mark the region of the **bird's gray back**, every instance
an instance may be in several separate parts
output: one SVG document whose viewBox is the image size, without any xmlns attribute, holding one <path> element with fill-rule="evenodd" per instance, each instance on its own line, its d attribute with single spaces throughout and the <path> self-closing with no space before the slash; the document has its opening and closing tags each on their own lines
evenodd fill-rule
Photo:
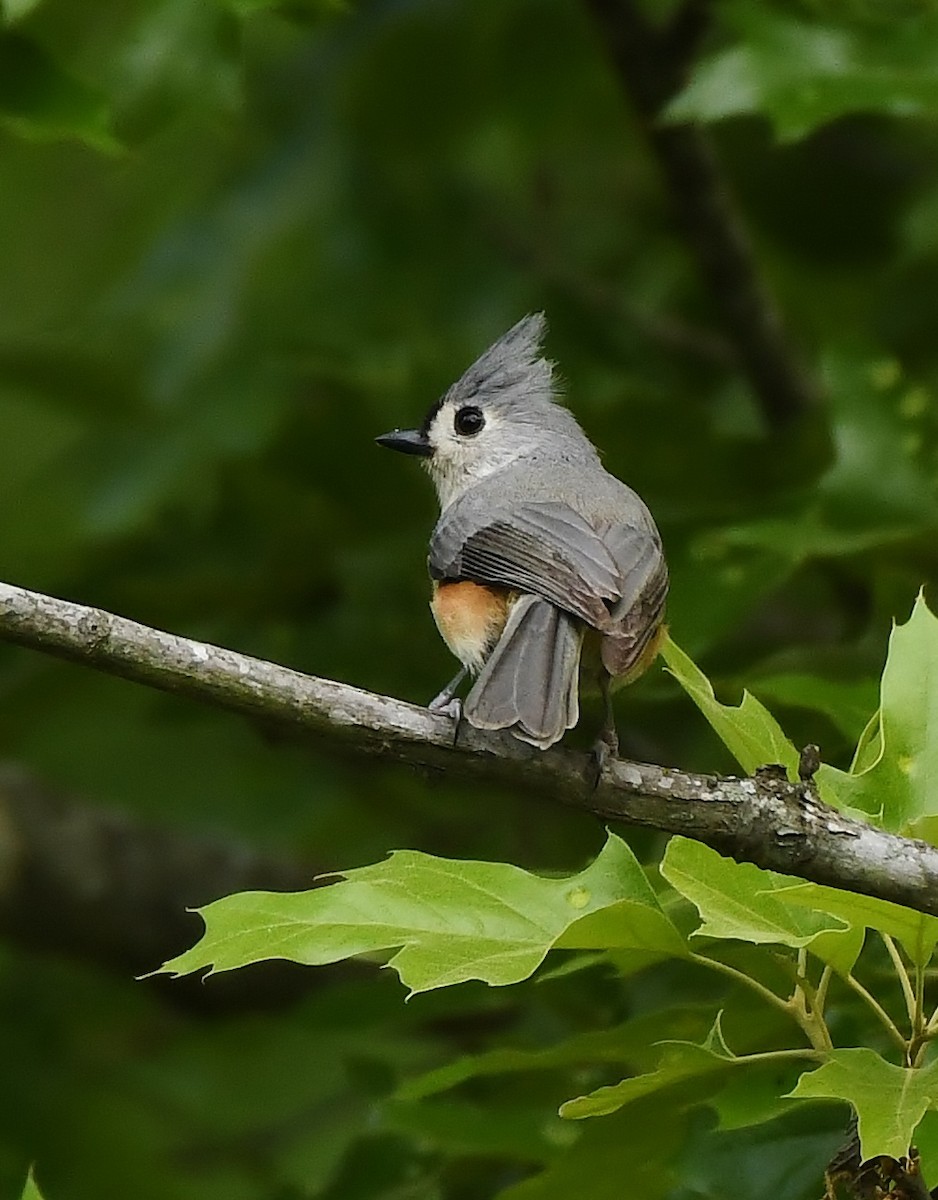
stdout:
<svg viewBox="0 0 938 1200">
<path fill-rule="evenodd" d="M 455 522 L 468 533 L 481 529 L 496 516 L 511 512 L 513 507 L 530 503 L 555 502 L 565 504 L 581 517 L 601 536 L 608 529 L 615 526 L 633 527 L 651 535 L 656 542 L 660 541 L 655 524 L 647 507 L 635 491 L 607 472 L 595 457 L 580 456 L 572 453 L 566 457 L 551 455 L 530 455 L 481 480 L 463 494 L 441 514 L 438 528 L 446 522 Z"/>
</svg>

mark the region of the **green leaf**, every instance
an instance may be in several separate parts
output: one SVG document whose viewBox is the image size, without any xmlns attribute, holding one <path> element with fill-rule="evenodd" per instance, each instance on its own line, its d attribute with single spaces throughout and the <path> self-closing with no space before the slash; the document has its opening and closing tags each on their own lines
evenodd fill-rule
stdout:
<svg viewBox="0 0 938 1200">
<path fill-rule="evenodd" d="M 439 859 L 413 851 L 395 852 L 384 862 L 345 873 L 344 881 L 299 894 L 247 893 L 231 896 L 199 910 L 206 924 L 206 933 L 198 945 L 161 968 L 176 975 L 199 969 L 227 970 L 266 958 L 284 958 L 312 965 L 402 947 L 389 962 L 414 993 L 477 978 L 495 986 L 517 982 L 531 975 L 554 946 L 588 949 L 636 946 L 678 955 L 685 952 L 685 941 L 661 909 L 640 865 L 624 841 L 612 834 L 596 860 L 580 874 L 548 880 L 509 865 Z"/>
<path fill-rule="evenodd" d="M 570 1137 L 570 1127 L 555 1116 L 546 1114 L 543 1104 L 526 1106 L 517 1102 L 489 1102 L 483 1105 L 450 1098 L 421 1104 L 393 1101 L 382 1105 L 382 1126 L 402 1132 L 419 1139 L 422 1147 L 432 1146 L 436 1149 L 459 1155 L 499 1156 L 534 1163 L 546 1163 L 557 1157 L 559 1151 L 576 1139 Z"/>
<path fill-rule="evenodd" d="M 695 935 L 808 949 L 843 974 L 849 973 L 862 947 L 863 929 L 852 928 L 846 918 L 824 912 L 816 912 L 785 902 L 785 891 L 794 881 L 789 878 L 725 858 L 704 844 L 675 836 L 669 843 L 660 870 L 667 881 L 696 906 L 703 922 Z"/>
<path fill-rule="evenodd" d="M 893 628 L 881 684 L 879 722 L 870 725 L 858 748 L 852 772 L 846 772 L 824 765 L 816 778 L 822 798 L 839 808 L 857 810 L 876 818 L 889 830 L 920 835 L 934 832 L 938 809 L 938 620 L 929 610 L 922 595 L 918 596 L 909 621 Z"/>
<path fill-rule="evenodd" d="M 649 887 L 647 895 L 636 895 L 606 905 L 586 914 L 570 926 L 555 939 L 554 948 L 569 949 L 636 950 L 657 955 L 682 956 L 687 952 L 686 941 L 659 906 L 653 892 Z M 587 903 L 589 898 L 581 893 L 572 893 L 569 903 Z"/>
<path fill-rule="evenodd" d="M 780 518 L 771 517 L 742 522 L 721 532 L 712 539 L 731 549 L 752 551 L 769 550 L 785 555 L 791 566 L 799 565 L 812 559 L 854 556 L 874 548 L 906 539 L 925 524 L 930 513 L 920 512 L 918 521 L 899 524 L 898 518 L 890 522 L 887 513 L 878 525 L 865 524 L 860 528 L 848 528 L 833 509 L 816 501 L 803 511 Z"/>
<path fill-rule="evenodd" d="M 925 530 L 934 530 L 938 519 L 934 473 L 921 451 L 920 440 L 904 414 L 901 396 L 885 392 L 876 377 L 880 366 L 866 354 L 860 355 L 853 349 L 837 345 L 828 348 L 822 362 L 823 384 L 830 394 L 834 462 L 818 481 L 816 492 L 820 512 L 825 515 L 831 542 L 839 535 L 844 544 L 843 552 L 881 544 L 885 545 Z M 920 393 L 927 412 L 934 404 L 933 395 L 920 384 L 912 390 Z M 832 544 L 826 552 L 839 553 Z"/>
<path fill-rule="evenodd" d="M 642 1014 L 613 1028 L 580 1034 L 541 1050 L 503 1048 L 466 1056 L 405 1082 L 396 1093 L 398 1099 L 413 1101 L 453 1088 L 470 1079 L 504 1074 L 561 1069 L 603 1063 L 638 1066 L 651 1065 L 657 1054 L 653 1047 L 665 1040 L 687 1040 L 705 1035 L 712 1021 L 712 1006 L 700 1004 L 661 1008 Z"/>
<path fill-rule="evenodd" d="M 810 883 L 795 883 L 788 887 L 784 887 L 776 894 L 788 904 L 805 907 L 837 916 L 853 925 L 877 930 L 899 939 L 913 963 L 924 967 L 931 958 L 938 939 L 938 918 L 880 899 Z"/>
<path fill-rule="evenodd" d="M 39 141 L 75 138 L 101 150 L 115 151 L 119 146 L 110 129 L 108 104 L 102 94 L 70 75 L 60 67 L 37 45 L 18 33 L 0 33 L 0 123 L 21 136 Z"/>
<path fill-rule="evenodd" d="M 652 1200 L 665 1196 L 676 1181 L 675 1163 L 685 1138 L 687 1121 L 683 1110 L 698 1099 L 690 1082 L 687 1095 L 677 1105 L 671 1097 L 660 1100 L 655 1097 L 603 1121 L 587 1123 L 570 1149 L 540 1174 L 513 1185 L 498 1193 L 497 1200 L 620 1200 L 626 1195 L 647 1197 Z"/>
<path fill-rule="evenodd" d="M 693 1043 L 674 1043 L 666 1050 L 660 1067 L 653 1072 L 625 1079 L 617 1084 L 600 1088 L 588 1094 L 565 1102 L 561 1107 L 561 1115 L 571 1120 L 607 1115 L 637 1100 L 689 1079 L 725 1071 L 735 1060 Z"/>
<path fill-rule="evenodd" d="M 938 1175 L 938 1109 L 932 1108 L 925 1115 L 915 1132 L 915 1144 L 920 1156 L 923 1179 L 932 1180 Z"/>
<path fill-rule="evenodd" d="M 30 1170 L 21 1195 L 21 1200 L 43 1200 L 42 1194 L 35 1182 L 32 1169 Z"/>
<path fill-rule="evenodd" d="M 720 738 L 748 774 L 767 764 L 782 764 L 796 778 L 799 754 L 770 713 L 747 691 L 738 707 L 722 705 L 716 699 L 711 685 L 704 674 L 670 638 L 666 636 L 660 652 L 669 670 L 696 704 Z"/>
<path fill-rule="evenodd" d="M 40 4 L 42 0 L 0 0 L 0 22 L 7 25 L 11 25 L 21 20 L 32 13 Z"/>
<path fill-rule="evenodd" d="M 708 1105 L 716 1115 L 718 1129 L 722 1131 L 751 1128 L 771 1121 L 797 1107 L 798 1102 L 780 1093 L 788 1085 L 786 1080 L 791 1078 L 803 1064 L 769 1060 L 762 1063 L 753 1062 L 745 1071 L 731 1074 L 717 1094 L 708 1100 Z"/>
<path fill-rule="evenodd" d="M 883 747 L 882 713 L 878 707 L 860 732 L 850 769 L 851 774 L 859 774 L 873 767 L 882 755 Z"/>
<path fill-rule="evenodd" d="M 770 701 L 823 713 L 851 740 L 859 739 L 866 727 L 876 702 L 876 684 L 868 679 L 849 681 L 824 678 L 804 673 L 788 672 L 758 677 L 757 686 L 760 693 Z"/>
<path fill-rule="evenodd" d="M 726 10 L 741 39 L 738 43 L 699 62 L 686 88 L 668 105 L 667 116 L 674 121 L 714 121 L 742 114 L 759 114 L 769 117 L 780 140 L 795 140 L 849 112 L 873 112 L 905 117 L 938 111 L 938 23 L 931 13 L 914 20 L 897 18 L 865 28 L 858 23 L 842 27 L 817 24 L 770 12 L 767 7 L 736 4 Z"/>
<path fill-rule="evenodd" d="M 563 1104 L 559 1113 L 565 1118 L 578 1119 L 607 1115 L 627 1105 L 678 1084 L 682 1085 L 692 1080 L 705 1087 L 709 1079 L 711 1086 L 723 1086 L 719 1076 L 734 1068 L 765 1068 L 768 1055 L 735 1056 L 724 1041 L 719 1014 L 705 1040 L 702 1044 L 682 1041 L 661 1042 L 662 1056 L 655 1071 L 630 1077 L 614 1085 L 602 1087 Z M 782 1051 L 778 1061 L 788 1061 L 789 1055 Z"/>
<path fill-rule="evenodd" d="M 863 1160 L 879 1155 L 887 1155 L 897 1159 L 907 1156 L 915 1129 L 925 1112 L 938 1104 L 938 1062 L 920 1069 L 902 1068 L 889 1063 L 872 1050 L 865 1048 L 835 1049 L 826 1063 L 816 1070 L 802 1075 L 790 1096 L 805 1099 L 838 1099 L 850 1103 L 857 1112 Z"/>
</svg>

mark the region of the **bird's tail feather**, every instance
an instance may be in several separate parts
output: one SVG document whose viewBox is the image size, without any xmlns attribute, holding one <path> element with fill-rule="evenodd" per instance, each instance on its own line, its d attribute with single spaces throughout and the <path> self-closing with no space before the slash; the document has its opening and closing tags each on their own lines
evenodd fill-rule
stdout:
<svg viewBox="0 0 938 1200">
<path fill-rule="evenodd" d="M 473 727 L 487 729 L 508 729 L 521 739 L 544 750 L 557 742 L 578 720 L 578 677 L 583 633 L 571 617 L 540 597 L 522 594 L 512 606 L 503 633 L 480 673 L 465 702 L 463 713 Z"/>
</svg>

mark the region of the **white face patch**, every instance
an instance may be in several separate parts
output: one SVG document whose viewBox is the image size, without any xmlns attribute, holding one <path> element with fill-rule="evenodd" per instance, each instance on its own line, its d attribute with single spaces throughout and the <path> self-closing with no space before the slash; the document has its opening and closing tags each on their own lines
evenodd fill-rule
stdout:
<svg viewBox="0 0 938 1200">
<path fill-rule="evenodd" d="M 446 508 L 474 483 L 502 468 L 531 451 L 535 446 L 534 429 L 507 420 L 496 410 L 487 406 L 449 400 L 444 402 L 434 416 L 428 430 L 428 438 L 434 453 L 424 461 L 436 487 L 442 510 Z M 457 412 L 468 407 L 480 408 L 485 422 L 478 432 L 469 435 L 456 431 Z"/>
</svg>

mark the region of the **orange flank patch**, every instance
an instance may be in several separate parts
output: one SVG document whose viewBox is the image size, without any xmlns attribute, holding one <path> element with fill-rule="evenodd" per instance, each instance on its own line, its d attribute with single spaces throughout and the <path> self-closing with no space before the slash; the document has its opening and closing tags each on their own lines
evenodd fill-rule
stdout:
<svg viewBox="0 0 938 1200">
<path fill-rule="evenodd" d="M 504 589 L 494 589 L 468 581 L 435 584 L 431 608 L 438 629 L 449 650 L 465 665 L 475 672 L 480 668 L 497 641 L 505 624 L 511 593 Z"/>
</svg>

